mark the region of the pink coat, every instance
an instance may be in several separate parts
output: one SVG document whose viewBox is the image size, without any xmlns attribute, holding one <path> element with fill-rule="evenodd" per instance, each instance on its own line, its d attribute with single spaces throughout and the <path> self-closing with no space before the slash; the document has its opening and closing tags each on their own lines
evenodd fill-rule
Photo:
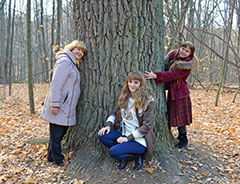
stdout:
<svg viewBox="0 0 240 184">
<path fill-rule="evenodd" d="M 80 94 L 80 75 L 76 62 L 75 58 L 72 52 L 68 50 L 64 50 L 63 52 L 58 52 L 56 55 L 56 64 L 55 62 L 53 77 L 50 85 L 50 89 L 47 96 L 45 101 L 43 110 L 41 114 L 41 118 L 51 123 L 64 126 L 72 126 L 76 124 L 76 108 Z M 58 111 L 57 115 L 53 115 L 50 111 L 51 106 L 59 107 L 59 111 Z"/>
</svg>

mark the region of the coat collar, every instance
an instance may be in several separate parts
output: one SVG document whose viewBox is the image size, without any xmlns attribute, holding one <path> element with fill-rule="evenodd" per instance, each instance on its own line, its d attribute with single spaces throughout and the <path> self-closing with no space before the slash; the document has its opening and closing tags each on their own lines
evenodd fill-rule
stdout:
<svg viewBox="0 0 240 184">
<path fill-rule="evenodd" d="M 177 59 L 172 63 L 169 70 L 173 70 L 177 69 L 182 70 L 190 70 L 197 67 L 198 65 L 198 58 L 195 56 L 194 55 L 192 59 L 189 59 L 189 58 L 185 60 Z M 167 62 L 173 59 L 174 59 L 174 56 L 175 58 L 178 52 L 179 51 L 175 50 L 168 53 L 165 59 L 166 63 Z"/>
<path fill-rule="evenodd" d="M 56 60 L 62 57 L 68 57 L 73 63 L 73 64 L 77 65 L 75 57 L 71 51 L 67 49 L 66 49 L 62 51 L 61 51 L 56 54 Z"/>
<path fill-rule="evenodd" d="M 177 60 L 171 65 L 170 70 L 176 70 L 174 69 L 185 70 L 192 70 L 192 69 L 197 67 L 198 64 L 198 60 L 196 56 L 195 56 L 191 59 L 193 60 L 187 61 L 181 60 Z"/>
</svg>

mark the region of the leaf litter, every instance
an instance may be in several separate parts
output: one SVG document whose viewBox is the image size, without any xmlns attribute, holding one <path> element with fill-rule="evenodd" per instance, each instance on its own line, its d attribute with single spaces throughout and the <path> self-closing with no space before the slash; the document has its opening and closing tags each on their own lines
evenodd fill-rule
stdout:
<svg viewBox="0 0 240 184">
<path fill-rule="evenodd" d="M 0 183 L 74 183 L 78 184 L 87 182 L 87 179 L 83 180 L 64 175 L 65 167 L 59 167 L 51 163 L 47 162 L 46 158 L 47 150 L 47 143 L 40 143 L 30 144 L 28 140 L 33 140 L 37 138 L 41 139 L 45 139 L 49 137 L 48 127 L 48 123 L 43 121 L 39 117 L 42 107 L 42 102 L 44 101 L 49 85 L 39 84 L 35 84 L 34 89 L 34 98 L 36 114 L 32 115 L 29 112 L 28 92 L 27 85 L 23 84 L 13 84 L 13 96 L 7 96 L 5 100 L 1 100 L 0 119 Z M 193 124 L 188 127 L 188 133 L 190 145 L 187 151 L 181 149 L 178 153 L 194 152 L 194 148 L 190 146 L 210 149 L 209 156 L 216 159 L 221 160 L 223 164 L 216 165 L 214 169 L 218 172 L 216 176 L 209 172 L 201 171 L 205 164 L 200 162 L 196 157 L 192 156 L 184 157 L 184 159 L 179 159 L 179 164 L 182 164 L 185 169 L 189 167 L 188 171 L 184 170 L 180 175 L 190 175 L 191 183 L 238 183 L 240 180 L 240 122 L 240 105 L 238 96 L 238 103 L 231 103 L 234 96 L 234 93 L 225 92 L 220 96 L 218 108 L 215 105 L 216 91 L 195 90 L 191 90 L 191 95 L 193 110 Z M 144 168 L 147 174 L 153 175 L 158 170 L 165 172 L 159 165 L 159 162 L 155 162 L 155 165 L 150 168 Z M 66 155 L 67 159 L 72 158 L 72 155 Z M 177 136 L 176 129 L 172 133 Z"/>
</svg>

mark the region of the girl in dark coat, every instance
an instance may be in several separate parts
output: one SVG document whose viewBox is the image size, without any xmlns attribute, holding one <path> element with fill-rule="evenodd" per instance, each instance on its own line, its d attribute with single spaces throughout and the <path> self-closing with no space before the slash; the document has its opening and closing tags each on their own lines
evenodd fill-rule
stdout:
<svg viewBox="0 0 240 184">
<path fill-rule="evenodd" d="M 158 72 L 154 73 L 151 71 L 149 72 L 145 71 L 144 74 L 145 78 L 150 79 L 155 79 L 159 83 L 165 83 L 165 88 L 168 89 L 167 105 L 167 109 L 169 120 L 169 127 L 178 127 L 179 136 L 177 138 L 179 141 L 176 147 L 183 148 L 187 146 L 188 142 L 187 136 L 186 125 L 190 125 L 192 122 L 192 114 L 190 94 L 189 88 L 186 80 L 190 74 L 192 69 L 197 66 L 197 59 L 195 55 L 194 57 L 195 48 L 191 42 L 183 42 L 178 50 L 171 51 L 165 58 L 165 72 Z"/>
<path fill-rule="evenodd" d="M 108 118 L 106 122 L 106 126 L 100 129 L 98 133 L 98 138 L 105 146 L 109 147 L 109 154 L 114 158 L 121 161 L 120 165 L 118 167 L 120 170 L 125 168 L 128 160 L 135 159 L 135 165 L 134 170 L 139 170 L 142 166 L 142 155 L 144 155 L 146 161 L 150 162 L 152 158 L 153 154 L 154 142 L 154 135 L 152 126 L 154 121 L 155 112 L 154 103 L 154 95 L 151 90 L 148 86 L 146 80 L 142 74 L 138 71 L 129 73 L 121 91 L 121 94 L 118 100 L 118 104 Z M 116 130 L 121 127 L 120 131 Z"/>
</svg>

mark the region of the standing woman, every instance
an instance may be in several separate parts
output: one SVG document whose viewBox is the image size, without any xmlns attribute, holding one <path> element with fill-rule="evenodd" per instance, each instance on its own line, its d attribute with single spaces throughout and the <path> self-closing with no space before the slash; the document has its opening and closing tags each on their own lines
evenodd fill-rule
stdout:
<svg viewBox="0 0 240 184">
<path fill-rule="evenodd" d="M 155 79 L 159 83 L 165 83 L 165 88 L 168 89 L 167 105 L 167 109 L 169 120 L 169 127 L 178 127 L 179 134 L 177 139 L 180 141 L 176 145 L 177 148 L 182 148 L 186 147 L 188 143 L 186 125 L 190 125 L 192 122 L 192 112 L 190 94 L 189 88 L 186 80 L 190 74 L 192 69 L 197 66 L 197 59 L 194 55 L 195 49 L 194 45 L 188 41 L 181 44 L 179 49 L 171 52 L 166 56 L 165 61 L 165 72 L 158 72 L 154 73 L 151 71 L 149 72 L 145 71 L 144 76 L 148 79 Z"/>
<path fill-rule="evenodd" d="M 152 127 L 154 120 L 155 115 L 154 98 L 151 88 L 148 87 L 146 80 L 143 75 L 139 71 L 128 73 L 127 78 L 124 83 L 120 96 L 118 99 L 118 105 L 114 109 L 112 113 L 108 118 L 105 127 L 101 128 L 97 135 L 99 139 L 105 146 L 109 147 L 109 154 L 114 158 L 121 161 L 118 167 L 120 170 L 125 168 L 129 160 L 135 159 L 135 165 L 134 170 L 139 170 L 142 166 L 142 159 L 143 153 L 145 158 L 148 162 L 151 161 L 153 155 L 154 139 L 154 135 Z M 122 128 L 118 132 L 119 127 Z"/>
<path fill-rule="evenodd" d="M 60 166 L 64 166 L 63 159 L 64 161 L 64 157 L 61 151 L 61 142 L 69 126 L 74 126 L 76 123 L 76 108 L 80 94 L 80 75 L 79 71 L 80 61 L 86 53 L 86 47 L 83 41 L 75 40 L 73 42 L 65 46 L 64 50 L 57 53 L 56 56 L 56 62 L 54 68 L 53 77 L 50 86 L 50 90 L 48 94 L 44 103 L 44 107 L 41 116 L 41 118 L 49 122 L 50 128 L 50 138 L 48 150 L 48 162 L 54 162 Z"/>
</svg>

